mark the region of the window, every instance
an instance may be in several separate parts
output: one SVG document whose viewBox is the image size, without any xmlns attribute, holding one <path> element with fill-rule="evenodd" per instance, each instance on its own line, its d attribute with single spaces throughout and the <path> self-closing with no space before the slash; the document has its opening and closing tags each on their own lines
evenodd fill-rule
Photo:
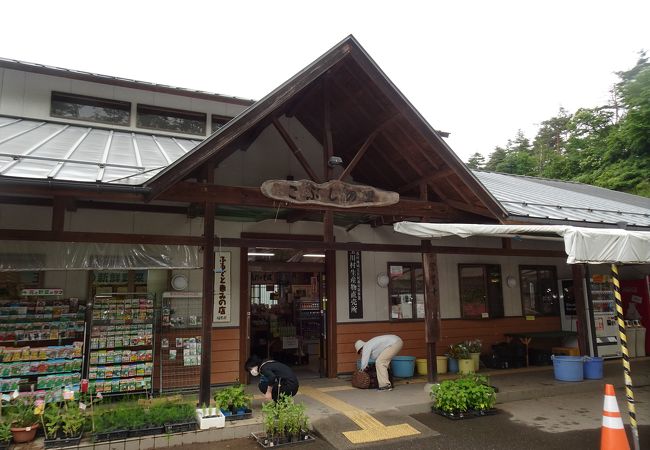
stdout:
<svg viewBox="0 0 650 450">
<path fill-rule="evenodd" d="M 556 271 L 554 266 L 520 266 L 519 270 L 522 301 L 523 314 L 527 316 L 546 316 L 559 315 L 559 301 Z"/>
<path fill-rule="evenodd" d="M 214 115 L 213 115 L 211 117 L 211 132 L 213 133 L 222 127 L 233 118 L 230 117 Z"/>
<path fill-rule="evenodd" d="M 205 135 L 206 127 L 207 115 L 203 113 L 193 112 L 143 105 L 137 105 L 137 126 L 143 128 L 162 130 L 190 134 Z"/>
<path fill-rule="evenodd" d="M 113 124 L 129 126 L 130 122 L 130 113 L 131 105 L 129 102 L 105 99 L 57 92 L 52 92 L 51 99 L 51 108 L 50 115 L 54 117 L 58 117 L 81 120 Z"/>
<path fill-rule="evenodd" d="M 424 279 L 423 270 L 421 264 L 415 263 L 388 263 L 388 271 L 390 280 L 388 285 L 390 318 L 391 320 L 410 319 L 424 319 Z"/>
<path fill-rule="evenodd" d="M 254 305 L 267 305 L 269 306 L 278 304 L 277 295 L 276 293 L 279 292 L 279 285 L 266 285 L 252 284 L 250 293 L 251 297 L 251 303 Z"/>
<path fill-rule="evenodd" d="M 461 310 L 461 317 L 466 319 L 495 318 L 504 316 L 502 283 L 501 270 L 499 265 L 459 265 L 459 287 Z"/>
</svg>

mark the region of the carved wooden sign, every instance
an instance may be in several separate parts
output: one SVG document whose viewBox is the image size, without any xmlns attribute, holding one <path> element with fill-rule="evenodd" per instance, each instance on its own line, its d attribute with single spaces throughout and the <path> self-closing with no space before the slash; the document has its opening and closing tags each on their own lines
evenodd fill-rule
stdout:
<svg viewBox="0 0 650 450">
<path fill-rule="evenodd" d="M 272 199 L 298 204 L 309 204 L 347 208 L 370 206 L 389 206 L 399 202 L 399 194 L 395 192 L 384 191 L 370 186 L 356 185 L 334 180 L 319 184 L 309 180 L 298 180 L 294 181 L 280 180 L 268 180 L 263 183 L 260 188 L 263 195 Z"/>
</svg>

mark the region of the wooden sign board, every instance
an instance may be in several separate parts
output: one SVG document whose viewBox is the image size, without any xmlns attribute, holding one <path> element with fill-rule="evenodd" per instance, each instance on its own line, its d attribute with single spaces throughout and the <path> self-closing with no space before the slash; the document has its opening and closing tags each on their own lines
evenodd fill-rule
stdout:
<svg viewBox="0 0 650 450">
<path fill-rule="evenodd" d="M 298 180 L 294 181 L 280 180 L 267 180 L 259 187 L 263 195 L 272 199 L 298 204 L 308 204 L 346 208 L 370 206 L 389 206 L 399 202 L 399 194 L 395 192 L 384 191 L 370 186 L 356 185 L 334 180 L 319 184 L 309 180 Z"/>
</svg>

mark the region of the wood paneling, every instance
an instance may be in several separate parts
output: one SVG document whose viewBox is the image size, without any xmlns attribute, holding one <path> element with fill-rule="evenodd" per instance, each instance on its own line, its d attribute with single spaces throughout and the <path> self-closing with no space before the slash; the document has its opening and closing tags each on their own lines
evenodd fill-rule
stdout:
<svg viewBox="0 0 650 450">
<path fill-rule="evenodd" d="M 239 359 L 240 349 L 240 334 L 238 326 L 237 328 L 213 328 L 212 333 L 212 353 L 211 384 L 232 383 L 239 379 L 240 357 Z"/>
<path fill-rule="evenodd" d="M 354 342 L 358 339 L 366 340 L 381 334 L 394 334 L 400 336 L 404 342 L 404 346 L 400 354 L 422 358 L 426 358 L 425 328 L 423 320 L 422 321 L 404 322 L 341 323 L 337 325 L 337 373 L 349 373 L 355 369 L 358 356 L 354 350 Z M 484 352 L 488 352 L 494 343 L 505 341 L 504 333 L 513 332 L 561 330 L 560 317 L 545 317 L 530 321 L 522 317 L 510 317 L 501 319 L 477 320 L 448 319 L 442 321 L 441 339 L 436 344 L 436 351 L 438 355 L 444 354 L 449 345 L 469 339 L 482 339 Z M 530 345 L 535 348 L 535 341 Z"/>
</svg>

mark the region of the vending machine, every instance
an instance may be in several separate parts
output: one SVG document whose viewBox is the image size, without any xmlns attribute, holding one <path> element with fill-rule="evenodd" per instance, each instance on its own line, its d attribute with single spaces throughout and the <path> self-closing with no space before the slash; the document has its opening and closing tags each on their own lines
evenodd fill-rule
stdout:
<svg viewBox="0 0 650 450">
<path fill-rule="evenodd" d="M 621 346 L 616 314 L 616 300 L 612 289 L 611 278 L 609 275 L 592 275 L 589 280 L 589 293 L 593 307 L 593 319 L 596 350 L 596 356 L 605 357 L 605 358 L 622 356 Z"/>
<path fill-rule="evenodd" d="M 621 281 L 621 292 L 625 319 L 632 320 L 639 325 L 633 331 L 640 342 L 636 344 L 635 356 L 644 356 L 650 354 L 650 334 L 646 332 L 650 324 L 650 275 L 641 279 Z"/>
</svg>

